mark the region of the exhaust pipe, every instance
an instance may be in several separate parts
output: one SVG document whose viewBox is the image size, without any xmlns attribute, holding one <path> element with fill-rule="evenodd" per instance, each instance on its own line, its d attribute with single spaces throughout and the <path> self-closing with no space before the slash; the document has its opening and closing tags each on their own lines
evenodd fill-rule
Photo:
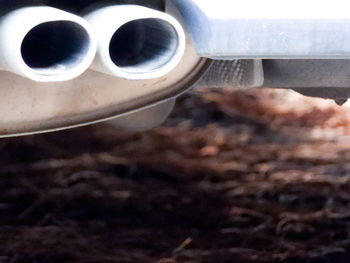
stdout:
<svg viewBox="0 0 350 263">
<path fill-rule="evenodd" d="M 184 30 L 178 21 L 168 14 L 148 8 L 136 5 L 115 5 L 97 9 L 84 17 L 92 26 L 95 30 L 98 37 L 97 55 L 92 67 L 94 70 L 122 78 L 132 80 L 137 80 L 158 78 L 167 74 L 177 66 L 184 54 L 186 42 Z"/>
<path fill-rule="evenodd" d="M 0 18 L 0 69 L 17 74 L 38 82 L 42 82 L 65 81 L 70 80 L 78 76 L 88 69 L 92 62 L 96 53 L 96 44 L 88 23 L 83 19 L 77 16 L 55 8 L 43 6 L 36 7 L 25 7 L 9 12 Z"/>
</svg>

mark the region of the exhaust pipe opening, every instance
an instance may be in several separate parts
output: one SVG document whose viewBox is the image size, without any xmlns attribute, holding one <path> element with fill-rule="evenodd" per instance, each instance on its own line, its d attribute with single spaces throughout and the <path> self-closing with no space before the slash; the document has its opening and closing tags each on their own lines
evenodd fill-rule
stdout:
<svg viewBox="0 0 350 263">
<path fill-rule="evenodd" d="M 178 64 L 184 55 L 186 43 L 184 30 L 179 22 L 171 16 L 165 13 L 148 8 L 136 5 L 116 5 L 98 9 L 90 13 L 85 17 L 89 23 L 93 26 L 98 35 L 98 44 L 97 55 L 92 67 L 95 70 L 125 79 L 136 80 L 153 79 L 162 77 L 172 71 Z"/>
<path fill-rule="evenodd" d="M 46 22 L 38 25 L 29 31 L 23 40 L 21 47 L 21 51 L 22 57 L 27 66 L 31 68 L 34 73 L 42 75 L 62 75 L 78 66 L 85 58 L 89 51 L 89 35 L 87 31 L 77 23 L 70 21 L 55 21 L 51 22 Z"/>
<path fill-rule="evenodd" d="M 167 22 L 160 19 L 151 18 L 147 19 L 140 19 L 129 22 L 120 27 L 113 36 L 110 43 L 109 49 L 111 60 L 121 69 L 129 73 L 145 73 L 160 69 L 174 57 L 179 45 L 179 40 L 176 30 Z"/>
<path fill-rule="evenodd" d="M 20 8 L 7 13 L 0 17 L 0 70 L 8 71 L 22 76 L 38 82 L 57 82 L 70 80 L 84 73 L 90 66 L 96 54 L 96 41 L 95 36 L 87 21 L 80 17 L 75 15 L 55 8 L 44 6 L 33 6 Z"/>
</svg>

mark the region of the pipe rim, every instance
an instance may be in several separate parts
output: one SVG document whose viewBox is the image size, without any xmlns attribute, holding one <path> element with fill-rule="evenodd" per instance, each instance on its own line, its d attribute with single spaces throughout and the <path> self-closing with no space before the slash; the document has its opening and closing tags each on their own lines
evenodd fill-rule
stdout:
<svg viewBox="0 0 350 263">
<path fill-rule="evenodd" d="M 167 74 L 177 66 L 183 55 L 185 47 L 183 30 L 176 26 L 176 21 L 172 21 L 159 17 L 145 17 L 127 21 L 116 29 L 110 37 L 108 44 L 103 48 L 105 49 L 108 66 L 113 72 L 120 77 L 131 79 L 143 79 L 158 78 Z M 127 58 L 124 52 L 117 51 L 120 46 L 125 46 L 125 36 L 130 42 L 131 52 L 137 52 L 133 54 Z M 137 33 L 139 30 L 139 34 L 133 40 L 129 39 L 127 35 L 131 33 Z M 159 34 L 159 39 L 156 41 L 152 38 Z M 153 49 L 151 53 L 148 49 Z M 141 34 L 146 31 L 150 31 L 143 34 Z M 151 31 L 152 27 L 154 32 Z"/>
<path fill-rule="evenodd" d="M 55 21 L 50 21 L 39 24 L 34 27 L 25 35 L 21 44 L 21 56 L 28 69 L 33 73 L 42 77 L 55 78 L 69 78 L 65 74 L 74 75 L 79 74 L 77 73 L 72 74 L 85 63 L 85 59 L 89 52 L 90 41 L 89 32 L 79 24 L 73 21 L 65 20 L 59 20 Z M 47 38 L 44 42 L 41 37 Z"/>
<path fill-rule="evenodd" d="M 4 69 L 23 76 L 37 82 L 59 82 L 71 80 L 83 74 L 91 65 L 96 55 L 97 45 L 95 34 L 89 23 L 82 18 L 78 16 L 62 10 L 46 6 L 37 6 L 33 7 L 26 7 L 18 9 L 8 14 L 4 24 L 17 29 L 17 34 L 11 34 L 9 29 L 2 34 L 3 37 L 7 36 L 2 46 L 8 46 L 8 52 L 4 53 L 4 58 L 7 64 Z M 66 70 L 59 67 L 48 70 L 42 69 L 40 70 L 31 68 L 26 62 L 23 57 L 22 50 L 22 45 L 28 35 L 34 29 L 40 27 L 44 24 L 54 24 L 57 23 L 64 23 L 71 25 L 81 33 L 85 36 L 86 43 L 82 45 L 82 52 L 83 56 L 74 63 L 71 64 Z"/>
<path fill-rule="evenodd" d="M 96 59 L 92 66 L 93 69 L 113 76 L 131 80 L 138 80 L 153 79 L 162 77 L 174 70 L 181 60 L 184 54 L 186 45 L 186 36 L 182 25 L 173 17 L 167 13 L 145 7 L 138 5 L 113 5 L 94 10 L 85 16 L 86 20 L 91 24 L 99 38 L 98 41 L 98 51 Z M 148 70 L 144 72 L 136 72 L 132 70 L 129 72 L 114 63 L 110 56 L 110 44 L 113 37 L 120 28 L 131 22 L 144 20 L 146 19 L 161 21 L 161 23 L 168 25 L 171 31 L 175 32 L 176 36 L 177 47 L 173 57 L 167 61 L 164 65 L 153 70 Z"/>
</svg>

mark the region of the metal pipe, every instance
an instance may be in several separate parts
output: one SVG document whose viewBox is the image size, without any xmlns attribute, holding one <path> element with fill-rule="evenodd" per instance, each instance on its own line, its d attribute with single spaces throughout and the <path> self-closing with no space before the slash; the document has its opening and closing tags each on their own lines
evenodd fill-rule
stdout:
<svg viewBox="0 0 350 263">
<path fill-rule="evenodd" d="M 158 78 L 163 76 L 170 72 L 177 66 L 184 54 L 186 42 L 184 30 L 178 21 L 168 14 L 145 7 L 134 5 L 115 5 L 97 9 L 84 17 L 94 28 L 98 37 L 98 42 L 97 55 L 92 67 L 95 70 L 125 79 L 137 80 Z"/>
<path fill-rule="evenodd" d="M 55 8 L 43 6 L 38 6 L 34 7 L 25 7 L 14 10 L 4 15 L 0 19 L 0 66 L 1 70 L 9 71 L 16 74 L 23 76 L 35 81 L 42 82 L 64 81 L 72 79 L 80 75 L 88 69 L 94 58 L 96 51 L 96 42 L 89 25 L 85 20 L 77 16 Z"/>
<path fill-rule="evenodd" d="M 213 1 L 203 0 L 170 0 L 176 5 L 182 15 L 191 34 L 197 53 L 201 56 L 216 59 L 262 59 L 266 58 L 281 59 L 311 59 L 325 58 L 329 59 L 350 58 L 350 9 L 350 1 L 346 0 L 263 0 L 217 0 Z"/>
</svg>

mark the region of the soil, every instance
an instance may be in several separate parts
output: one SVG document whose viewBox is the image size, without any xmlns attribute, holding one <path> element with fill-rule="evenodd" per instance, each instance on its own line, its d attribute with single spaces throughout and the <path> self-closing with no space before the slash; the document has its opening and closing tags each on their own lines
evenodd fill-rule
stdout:
<svg viewBox="0 0 350 263">
<path fill-rule="evenodd" d="M 350 105 L 337 106 L 334 102 L 303 97 L 291 91 L 261 90 L 231 90 L 214 91 L 198 90 L 180 98 L 173 115 L 163 126 L 146 133 L 133 133 L 116 129 L 108 124 L 103 124 L 61 132 L 20 138 L 4 139 L 0 141 L 0 263 L 59 263 L 63 262 L 112 263 L 140 262 L 171 263 L 214 263 L 236 262 L 253 263 L 282 262 L 335 263 L 350 262 Z"/>
</svg>

